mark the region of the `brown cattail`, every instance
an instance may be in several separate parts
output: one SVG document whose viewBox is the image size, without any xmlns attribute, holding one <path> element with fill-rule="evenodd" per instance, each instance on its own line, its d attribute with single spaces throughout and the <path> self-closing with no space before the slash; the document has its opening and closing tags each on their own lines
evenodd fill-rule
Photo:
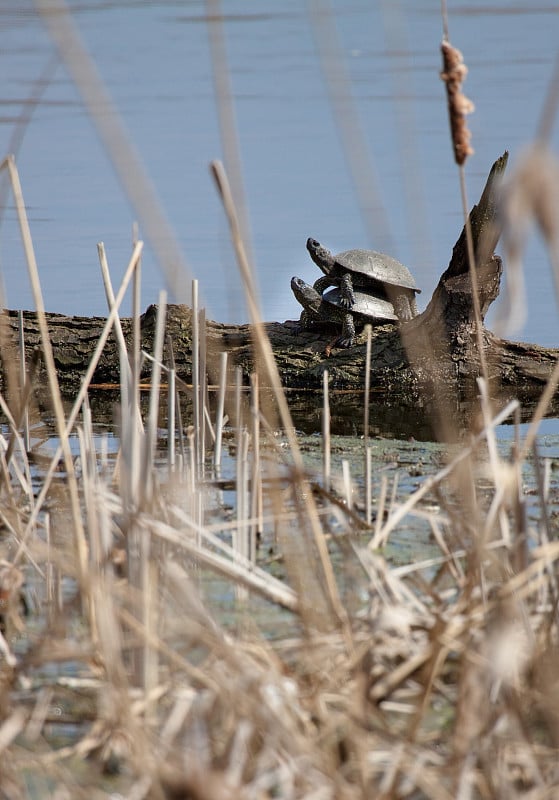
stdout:
<svg viewBox="0 0 559 800">
<path fill-rule="evenodd" d="M 441 45 L 441 50 L 443 57 L 443 70 L 440 78 L 446 83 L 450 125 L 454 151 L 455 160 L 458 165 L 462 165 L 468 156 L 474 152 L 470 145 L 471 133 L 466 125 L 465 115 L 474 111 L 474 104 L 462 93 L 461 86 L 467 74 L 467 68 L 463 60 L 462 53 L 448 42 L 444 40 Z"/>
</svg>

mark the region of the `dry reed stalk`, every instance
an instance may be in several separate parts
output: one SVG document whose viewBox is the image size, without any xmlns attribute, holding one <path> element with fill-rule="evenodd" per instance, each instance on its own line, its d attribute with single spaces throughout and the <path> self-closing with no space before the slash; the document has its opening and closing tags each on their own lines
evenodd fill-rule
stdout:
<svg viewBox="0 0 559 800">
<path fill-rule="evenodd" d="M 13 499 L 12 487 L 9 478 L 9 470 L 10 464 L 25 495 L 31 509 L 34 504 L 34 500 L 30 470 L 25 445 L 19 433 L 20 427 L 19 420 L 14 420 L 11 413 L 8 405 L 0 392 L 0 409 L 6 418 L 11 431 L 10 441 L 2 454 L 2 466 L 3 470 L 2 481 L 4 487 Z M 12 460 L 13 453 L 17 445 L 21 454 L 23 467 L 23 472 L 17 463 Z"/>
<path fill-rule="evenodd" d="M 312 0 L 309 4 L 309 13 L 320 63 L 333 113 L 333 119 L 341 137 L 343 153 L 347 161 L 349 172 L 356 191 L 366 231 L 371 231 L 371 240 L 377 243 L 378 249 L 388 252 L 395 252 L 389 223 L 382 200 L 382 194 L 378 187 L 378 178 L 371 158 L 368 144 L 358 114 L 351 85 L 351 79 L 339 39 L 330 2 L 323 0 Z"/>
<path fill-rule="evenodd" d="M 322 425 L 323 477 L 323 484 L 326 491 L 329 492 L 331 487 L 331 451 L 330 428 L 329 380 L 329 374 L 327 369 L 323 370 L 323 402 Z"/>
<path fill-rule="evenodd" d="M 170 472 L 174 471 L 176 461 L 175 448 L 175 435 L 176 421 L 175 417 L 176 401 L 176 379 L 175 381 L 176 372 L 174 368 L 170 368 L 168 372 L 168 378 L 167 429 L 167 438 L 168 444 L 167 448 L 168 456 L 168 466 Z"/>
<path fill-rule="evenodd" d="M 296 522 L 298 513 L 294 510 L 284 510 L 278 517 L 272 513 L 264 514 L 261 519 L 262 525 L 266 526 L 272 524 L 278 520 L 285 523 Z M 204 528 L 209 534 L 226 533 L 233 530 L 237 524 L 236 520 L 225 520 L 205 525 Z M 363 524 L 359 517 L 354 511 L 350 513 L 342 515 L 343 519 L 348 518 L 359 528 L 364 528 Z M 259 523 L 260 519 L 257 515 L 256 517 L 247 517 L 246 522 L 250 525 L 255 525 Z M 322 507 L 319 511 L 320 517 L 327 517 L 331 510 Z M 341 500 L 337 499 L 338 506 L 343 505 Z M 345 504 L 341 510 L 347 511 Z"/>
<path fill-rule="evenodd" d="M 182 466 L 178 471 L 182 473 L 186 460 L 185 446 L 184 441 L 182 417 L 179 391 L 176 387 L 173 395 L 173 412 L 176 416 L 177 424 L 174 428 L 173 435 L 178 434 L 180 454 L 180 458 Z M 173 343 L 171 337 L 167 336 L 167 349 L 170 368 L 173 372 L 175 377 L 174 381 L 176 386 L 177 382 L 176 368 L 174 354 Z"/>
<path fill-rule="evenodd" d="M 194 497 L 197 483 L 196 478 L 197 469 L 196 467 L 195 450 L 193 426 L 189 426 L 187 430 L 187 437 L 189 445 L 188 451 L 189 457 L 188 483 L 190 490 L 190 498 Z"/>
<path fill-rule="evenodd" d="M 252 449 L 250 491 L 251 496 L 250 507 L 250 515 L 253 520 L 250 524 L 250 545 L 249 556 L 252 561 L 256 561 L 257 542 L 258 536 L 263 530 L 263 507 L 260 452 L 260 409 L 258 376 L 255 372 L 251 377 L 251 409 L 252 431 Z"/>
<path fill-rule="evenodd" d="M 368 446 L 365 452 L 365 466 L 364 479 L 365 501 L 365 517 L 366 523 L 369 527 L 372 522 L 372 448 Z"/>
<path fill-rule="evenodd" d="M 200 376 L 199 359 L 200 355 L 199 332 L 198 283 L 197 279 L 193 279 L 192 284 L 192 308 L 191 312 L 192 328 L 192 380 L 193 402 L 193 415 L 195 459 L 198 480 L 202 478 L 202 463 L 204 456 L 201 450 L 200 432 L 201 428 L 200 387 Z"/>
<path fill-rule="evenodd" d="M 240 450 L 237 454 L 237 459 L 240 463 L 239 482 L 237 491 L 239 495 L 238 502 L 242 509 L 242 514 L 239 515 L 238 524 L 238 545 L 243 558 L 250 560 L 249 533 L 249 526 L 247 522 L 249 515 L 249 467 L 248 456 L 250 436 L 247 430 L 243 429 L 241 433 L 240 444 Z"/>
<path fill-rule="evenodd" d="M 229 177 L 237 211 L 240 231 L 249 262 L 252 261 L 251 242 L 249 227 L 248 207 L 244 185 L 241 153 L 236 120 L 230 70 L 229 71 L 224 25 L 224 18 L 221 7 L 221 0 L 206 0 L 205 4 L 208 16 L 208 32 L 216 105 L 225 171 Z"/>
<path fill-rule="evenodd" d="M 375 529 L 374 534 L 369 543 L 369 548 L 374 551 L 381 547 L 381 543 L 385 537 L 382 531 L 385 512 L 387 492 L 388 488 L 388 480 L 386 474 L 382 474 L 381 481 L 380 492 L 377 503 L 377 511 L 375 523 Z"/>
<path fill-rule="evenodd" d="M 149 402 L 148 419 L 146 427 L 146 436 L 142 467 L 141 481 L 143 490 L 138 507 L 149 507 L 152 501 L 154 493 L 154 463 L 156 451 L 158 422 L 159 416 L 159 406 L 161 366 L 165 336 L 166 304 L 166 292 L 162 291 L 159 296 L 154 344 L 153 364 Z"/>
<path fill-rule="evenodd" d="M 97 468 L 95 446 L 93 436 L 90 410 L 85 403 L 82 416 L 83 425 L 78 427 L 78 435 L 81 472 L 81 482 L 83 489 L 83 494 L 89 550 L 89 564 L 94 569 L 99 570 L 106 557 L 107 548 L 102 545 L 97 515 L 97 501 L 93 484 Z"/>
<path fill-rule="evenodd" d="M 135 611 L 144 628 L 149 634 L 156 625 L 156 602 L 158 579 L 156 565 L 151 563 L 152 544 L 148 529 L 137 520 L 137 511 L 145 511 L 151 508 L 155 500 L 155 460 L 159 411 L 159 396 L 162 358 L 165 335 L 166 303 L 166 292 L 160 292 L 157 313 L 148 415 L 144 437 L 139 479 L 136 489 L 136 495 L 131 497 L 132 505 L 126 538 L 131 541 L 128 551 L 129 584 L 133 591 L 137 590 L 140 602 Z M 148 696 L 156 682 L 158 673 L 157 654 L 144 638 L 141 650 L 134 654 L 135 678 Z"/>
<path fill-rule="evenodd" d="M 237 521 L 237 525 L 233 532 L 232 539 L 233 550 L 242 554 L 241 538 L 240 540 L 243 521 L 243 510 L 242 506 L 244 501 L 243 484 L 242 442 L 243 430 L 242 401 L 242 369 L 238 365 L 235 369 L 235 453 L 236 457 L 235 468 L 235 481 L 237 501 L 237 510 L 236 515 Z"/>
<path fill-rule="evenodd" d="M 226 173 L 217 161 L 212 164 L 213 173 L 228 216 L 234 245 L 243 280 L 249 311 L 256 333 L 255 344 L 261 356 L 275 395 L 282 424 L 288 435 L 295 463 L 297 483 L 301 481 L 302 465 L 295 438 L 292 434 L 291 420 L 269 343 L 262 329 L 261 320 L 256 300 L 254 277 L 250 271 L 249 240 L 242 186 L 242 174 L 239 148 L 236 137 L 231 90 L 228 81 L 227 61 L 219 3 L 215 0 L 209 0 L 209 8 L 213 9 L 212 24 L 210 28 L 210 38 L 222 135 L 222 139 L 227 165 L 231 170 L 235 195 L 240 205 L 240 211 L 237 215 Z M 338 596 L 337 589 L 313 503 L 309 501 L 308 508 L 312 532 L 320 557 L 329 599 L 335 614 L 342 623 L 346 625 L 346 617 Z"/>
<path fill-rule="evenodd" d="M 89 384 L 96 368 L 102 351 L 110 333 L 129 282 L 136 267 L 137 262 L 144 244 L 138 241 L 124 275 L 113 306 L 106 321 L 94 352 L 82 381 L 80 389 L 77 395 L 65 426 L 60 433 L 60 442 L 43 479 L 43 483 L 27 526 L 25 536 L 29 534 L 35 522 L 44 502 L 50 486 L 51 481 L 63 452 L 63 448 L 68 449 L 67 442 L 75 423 L 88 390 Z M 20 556 L 16 553 L 16 559 Z"/>
<path fill-rule="evenodd" d="M 132 342 L 131 365 L 131 377 L 130 392 L 132 396 L 128 396 L 128 407 L 132 408 L 140 423 L 132 428 L 130 445 L 133 460 L 130 465 L 133 472 L 131 477 L 134 487 L 136 484 L 140 460 L 139 455 L 139 443 L 144 424 L 141 422 L 140 399 L 141 349 L 141 269 L 142 265 L 140 252 L 136 262 L 136 267 L 133 273 L 132 284 Z M 137 226 L 135 226 L 133 236 L 133 252 L 141 240 L 137 238 Z"/>
<path fill-rule="evenodd" d="M 19 342 L 20 364 L 20 378 L 21 386 L 24 387 L 23 393 L 25 393 L 25 388 L 27 381 L 25 355 L 25 340 L 23 326 L 23 313 L 20 309 L 18 312 L 18 334 Z M 24 403 L 22 412 L 23 416 L 23 441 L 26 452 L 29 452 L 29 416 L 27 403 Z"/>
<path fill-rule="evenodd" d="M 220 549 L 230 557 L 226 558 L 200 545 L 194 536 L 192 540 L 176 529 L 160 521 L 146 519 L 145 524 L 149 526 L 151 533 L 162 540 L 172 544 L 188 553 L 196 560 L 220 574 L 231 579 L 267 599 L 295 613 L 299 613 L 299 600 L 291 589 L 268 573 L 257 567 L 240 553 L 238 549 L 228 548 L 224 543 L 220 543 Z M 202 539 L 207 539 L 216 546 L 219 539 L 211 537 L 203 526 L 197 525 L 193 519 L 185 518 L 182 522 Z"/>
<path fill-rule="evenodd" d="M 203 525 L 195 520 L 192 515 L 188 516 L 182 508 L 172 505 L 168 507 L 170 519 L 179 530 L 190 532 L 200 548 L 203 544 L 213 551 L 217 551 L 234 560 L 236 551 L 238 556 L 238 562 L 242 564 L 251 572 L 255 572 L 263 576 L 269 574 L 245 558 L 219 537 L 218 533 L 233 531 L 237 525 L 237 521 L 221 522 L 211 526 Z M 288 522 L 297 519 L 295 511 L 284 513 L 281 517 L 281 522 Z M 279 586 L 286 586 L 279 579 L 269 576 L 272 582 Z M 273 521 L 274 517 L 269 517 L 264 521 L 269 522 Z"/>
<path fill-rule="evenodd" d="M 216 433 L 214 455 L 214 465 L 218 474 L 221 466 L 222 450 L 222 435 L 224 420 L 225 397 L 227 380 L 227 352 L 220 352 L 219 383 L 216 414 Z"/>
<path fill-rule="evenodd" d="M 548 459 L 545 460 L 544 475 L 540 465 L 540 459 L 537 446 L 534 445 L 533 460 L 541 512 L 538 528 L 539 536 L 538 544 L 547 545 L 553 539 L 552 527 L 547 503 L 548 477 L 549 470 Z M 546 568 L 548 579 L 546 586 L 553 598 L 552 605 L 556 607 L 559 600 L 559 585 L 551 563 Z M 525 556 L 522 560 L 522 564 L 525 569 L 527 561 Z M 542 606 L 545 602 L 542 597 Z"/>
<path fill-rule="evenodd" d="M 422 498 L 442 482 L 463 462 L 470 457 L 479 443 L 486 436 L 486 432 L 482 431 L 474 437 L 470 445 L 466 447 L 444 468 L 436 475 L 426 480 L 421 487 L 391 513 L 381 530 L 381 536 L 385 541 L 389 534 L 417 503 Z M 514 399 L 491 420 L 490 427 L 495 428 L 510 416 L 518 406 L 518 402 Z"/>
<path fill-rule="evenodd" d="M 350 467 L 349 463 L 347 459 L 342 459 L 342 471 L 345 501 L 348 509 L 351 510 L 353 505 L 352 500 L 352 484 L 350 471 Z"/>
<path fill-rule="evenodd" d="M 371 495 L 370 488 L 371 476 L 370 469 L 371 461 L 368 442 L 369 442 L 370 385 L 372 326 L 366 324 L 365 329 L 367 338 L 366 343 L 365 368 L 364 414 L 364 428 L 363 432 L 364 442 L 364 478 L 366 518 L 367 523 L 370 524 L 372 515 L 371 504 Z"/>
<path fill-rule="evenodd" d="M 115 298 L 107 259 L 103 241 L 97 244 L 98 257 L 100 265 L 107 303 L 110 311 L 115 302 Z M 121 363 L 126 363 L 127 359 L 127 348 L 119 316 L 117 314 L 115 318 L 115 333 L 119 349 Z M 128 381 L 131 376 L 125 376 Z"/>
<path fill-rule="evenodd" d="M 57 432 L 60 439 L 60 448 L 67 474 L 69 501 L 72 517 L 76 551 L 79 565 L 79 580 L 81 585 L 85 586 L 87 566 L 87 546 L 81 513 L 77 485 L 72 456 L 65 433 L 66 423 L 53 354 L 48 329 L 38 270 L 18 172 L 13 157 L 8 156 L 0 165 L 0 170 L 7 167 L 10 176 L 28 269 L 30 283 L 34 300 L 48 379 Z"/>
<path fill-rule="evenodd" d="M 445 7 L 443 13 L 445 35 L 441 47 L 443 58 L 443 70 L 440 75 L 446 86 L 451 136 L 455 159 L 459 170 L 460 188 L 466 235 L 467 250 L 477 342 L 482 376 L 487 382 L 488 374 L 484 346 L 475 257 L 471 227 L 469 216 L 464 167 L 467 157 L 473 153 L 470 143 L 471 136 L 466 123 L 466 115 L 474 110 L 473 103 L 461 92 L 461 85 L 467 74 L 467 69 L 460 52 L 448 42 L 448 23 Z"/>
<path fill-rule="evenodd" d="M 121 381 L 120 379 L 121 399 L 121 433 L 126 442 L 131 435 L 131 455 L 128 461 L 128 466 L 131 471 L 128 483 L 128 490 L 133 491 L 131 487 L 137 485 L 139 459 L 135 455 L 138 451 L 139 436 L 143 431 L 143 422 L 141 416 L 139 402 L 139 390 L 134 382 L 135 376 L 139 377 L 139 352 L 136 358 L 136 344 L 140 343 L 134 338 L 133 349 L 133 361 L 131 365 L 119 315 L 117 310 L 115 317 L 115 329 L 119 350 Z M 103 242 L 97 244 L 101 270 L 109 312 L 111 312 L 115 304 L 115 297 L 105 250 Z M 137 286 L 137 274 L 141 264 L 140 256 L 138 257 L 134 274 L 134 292 Z M 133 319 L 134 336 L 136 335 L 136 315 Z"/>
<path fill-rule="evenodd" d="M 206 336 L 206 324 L 205 309 L 201 308 L 199 312 L 199 321 L 198 325 L 199 333 L 199 385 L 200 433 L 200 448 L 199 457 L 201 457 L 201 475 L 203 478 L 205 472 L 206 444 L 206 432 L 208 425 L 209 413 L 207 407 L 207 359 Z"/>
<path fill-rule="evenodd" d="M 49 86 L 59 64 L 57 54 L 51 54 L 48 59 L 42 72 L 32 84 L 30 95 L 22 102 L 22 111 L 12 129 L 11 136 L 5 151 L 13 156 L 17 160 L 24 136 L 33 115 L 40 103 L 43 94 Z M 0 225 L 3 219 L 4 213 L 8 207 L 7 196 L 9 185 L 5 182 L 0 189 Z"/>
<path fill-rule="evenodd" d="M 530 228 L 535 224 L 546 242 L 551 262 L 557 297 L 559 301 L 559 228 L 557 224 L 557 210 L 559 206 L 559 192 L 556 184 L 559 179 L 559 163 L 544 140 L 539 140 L 521 158 L 514 172 L 504 186 L 502 201 L 504 221 L 503 238 L 510 275 L 509 304 L 506 323 L 520 325 L 525 319 L 522 256 Z M 554 368 L 540 397 L 520 453 L 520 457 L 523 461 L 531 450 L 540 424 L 559 383 L 559 360 Z"/>
<path fill-rule="evenodd" d="M 455 160 L 458 165 L 462 205 L 466 234 L 466 240 L 475 324 L 475 329 L 482 377 L 488 383 L 488 372 L 484 346 L 482 323 L 478 289 L 476 256 L 474 252 L 471 226 L 469 217 L 464 165 L 467 157 L 474 152 L 470 145 L 471 134 L 466 123 L 466 115 L 474 111 L 474 104 L 462 93 L 461 86 L 468 72 L 460 51 L 453 47 L 449 42 L 448 23 L 446 4 L 443 0 L 442 10 L 444 35 L 441 50 L 443 57 L 443 70 L 440 75 L 446 86 L 451 138 L 453 145 Z"/>
<path fill-rule="evenodd" d="M 313 615 L 315 625 L 333 624 L 332 613 L 346 633 L 348 645 L 351 641 L 351 633 L 345 610 L 341 602 L 332 566 L 312 495 L 307 490 L 302 459 L 276 363 L 272 351 L 269 339 L 266 334 L 258 304 L 255 284 L 242 237 L 227 177 L 220 162 L 212 161 L 211 168 L 227 217 L 245 291 L 250 316 L 253 325 L 256 362 L 261 364 L 275 397 L 281 423 L 286 433 L 294 463 L 293 480 L 297 495 L 306 497 L 304 513 L 301 518 L 302 530 L 306 530 L 308 522 L 319 557 L 323 581 L 314 585 L 313 608 L 308 607 L 307 612 Z M 291 565 L 302 581 L 302 562 L 296 564 L 292 558 Z M 310 575 L 306 575 L 304 584 L 308 591 L 311 587 Z M 299 549 L 299 555 L 305 558 L 305 552 Z"/>
<path fill-rule="evenodd" d="M 174 297 L 180 302 L 191 303 L 186 291 L 189 284 L 190 271 L 177 238 L 164 213 L 152 181 L 148 177 L 120 116 L 114 105 L 97 69 L 85 46 L 66 3 L 62 0 L 34 0 L 35 6 L 77 89 L 122 185 L 136 212 L 143 230 L 152 247 Z"/>
<path fill-rule="evenodd" d="M 497 515 L 499 519 L 501 538 L 510 546 L 511 538 L 506 509 L 503 501 L 508 499 L 511 490 L 510 479 L 516 477 L 514 470 L 510 470 L 507 466 L 501 463 L 498 453 L 494 429 L 491 425 L 491 403 L 487 383 L 479 377 L 478 382 L 480 394 L 482 414 L 489 456 L 490 467 L 496 492 L 492 506 L 498 510 Z M 482 538 L 484 544 L 488 541 L 493 521 L 493 517 L 490 510 L 487 516 Z"/>
<path fill-rule="evenodd" d="M 27 428 L 27 443 L 23 438 L 23 446 L 28 454 L 30 445 L 28 418 L 29 407 L 33 392 L 36 374 L 40 358 L 39 352 L 35 350 L 32 356 L 29 372 L 27 376 L 21 393 L 19 414 L 15 422 L 15 427 L 11 427 L 12 433 L 5 456 L 6 464 L 9 464 L 15 447 L 18 442 L 19 431 Z M 11 418 L 11 412 L 7 416 L 9 421 Z"/>
<path fill-rule="evenodd" d="M 51 556 L 51 542 L 50 517 L 47 512 L 44 521 L 44 528 L 46 549 L 45 566 L 45 596 L 46 606 L 47 624 L 52 624 L 55 614 L 55 608 L 54 604 L 55 596 L 55 579 L 54 567 Z"/>
</svg>

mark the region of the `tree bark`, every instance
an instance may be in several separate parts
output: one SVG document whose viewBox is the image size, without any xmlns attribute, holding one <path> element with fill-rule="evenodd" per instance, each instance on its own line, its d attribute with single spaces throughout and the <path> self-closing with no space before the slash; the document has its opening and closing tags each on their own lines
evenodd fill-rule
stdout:
<svg viewBox="0 0 559 800">
<path fill-rule="evenodd" d="M 455 245 L 448 268 L 444 271 L 425 311 L 409 323 L 378 325 L 372 329 L 371 370 L 371 432 L 422 437 L 454 435 L 443 422 L 451 418 L 460 425 L 470 420 L 477 407 L 477 377 L 481 375 L 464 229 Z M 320 392 L 324 369 L 329 369 L 334 429 L 358 434 L 362 413 L 366 343 L 366 333 L 361 333 L 354 348 L 334 350 L 328 358 L 324 351 L 336 328 L 299 332 L 297 321 L 266 323 L 265 327 L 295 418 L 295 423 L 308 430 L 320 429 Z M 499 339 L 484 327 L 482 333 L 489 374 L 491 396 L 497 408 L 515 396 L 521 403 L 524 419 L 531 413 L 558 359 L 559 350 Z M 493 254 L 500 234 L 495 195 L 496 180 L 506 168 L 506 152 L 493 166 L 480 201 L 470 214 L 475 255 L 479 303 L 483 319 L 492 301 L 498 296 L 502 268 L 501 259 Z M 105 318 L 67 316 L 50 313 L 47 318 L 61 392 L 68 398 L 75 396 L 103 328 Z M 254 368 L 251 326 L 206 322 L 205 331 L 210 383 L 217 382 L 216 368 L 219 351 L 228 350 L 230 367 L 240 366 L 246 383 Z M 172 344 L 177 373 L 186 384 L 191 384 L 192 354 L 191 310 L 187 306 L 169 305 L 165 332 Z M 19 357 L 18 311 L 5 310 L 0 328 L 2 389 L 14 398 L 22 390 L 17 365 Z M 93 377 L 90 394 L 119 384 L 119 356 L 116 338 L 111 333 Z M 41 345 L 35 312 L 23 312 L 26 362 Z M 152 352 L 157 307 L 150 306 L 141 318 L 142 349 Z M 47 385 L 41 359 L 35 378 L 35 394 L 40 404 L 44 399 L 40 387 Z M 121 322 L 128 347 L 131 341 L 132 320 L 124 318 Z M 551 415 L 559 414 L 559 400 L 555 395 L 547 412 Z M 145 361 L 141 377 L 149 381 L 150 363 Z"/>
</svg>

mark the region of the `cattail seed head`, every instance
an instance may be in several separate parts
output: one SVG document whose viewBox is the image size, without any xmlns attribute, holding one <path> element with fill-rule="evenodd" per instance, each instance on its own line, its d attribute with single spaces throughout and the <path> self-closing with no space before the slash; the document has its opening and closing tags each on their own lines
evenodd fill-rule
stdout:
<svg viewBox="0 0 559 800">
<path fill-rule="evenodd" d="M 470 145 L 471 135 L 466 123 L 465 116 L 474 111 L 474 104 L 462 92 L 461 87 L 468 71 L 463 59 L 462 53 L 448 42 L 444 40 L 441 45 L 441 50 L 443 58 L 443 70 L 440 77 L 446 84 L 448 109 L 455 160 L 458 165 L 462 165 L 468 156 L 474 152 Z"/>
</svg>

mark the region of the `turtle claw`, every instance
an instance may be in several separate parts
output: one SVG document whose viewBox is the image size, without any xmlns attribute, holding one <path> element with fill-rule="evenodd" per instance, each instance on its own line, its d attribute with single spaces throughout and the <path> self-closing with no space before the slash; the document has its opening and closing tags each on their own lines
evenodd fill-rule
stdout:
<svg viewBox="0 0 559 800">
<path fill-rule="evenodd" d="M 346 337 L 342 336 L 337 339 L 336 344 L 338 347 L 345 348 L 349 348 L 353 345 L 355 340 L 354 337 Z"/>
<path fill-rule="evenodd" d="M 348 297 L 344 295 L 341 295 L 339 301 L 341 306 L 345 309 L 346 309 L 350 310 L 353 306 L 355 304 L 355 300 L 354 296 L 352 297 Z"/>
</svg>

